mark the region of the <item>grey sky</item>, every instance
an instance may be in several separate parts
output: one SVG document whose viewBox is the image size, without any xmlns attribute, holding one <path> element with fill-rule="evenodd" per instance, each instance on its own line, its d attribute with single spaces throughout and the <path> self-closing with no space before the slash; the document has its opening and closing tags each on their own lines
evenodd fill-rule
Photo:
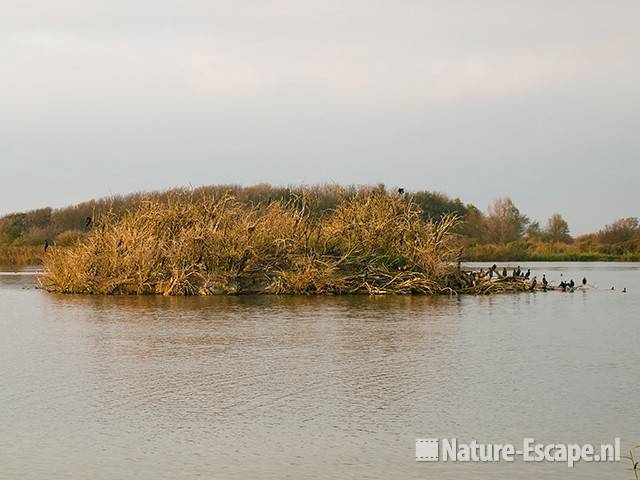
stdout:
<svg viewBox="0 0 640 480">
<path fill-rule="evenodd" d="M 190 184 L 241 183 L 376 183 L 442 191 L 483 208 L 495 197 L 510 196 L 524 213 L 543 222 L 555 211 L 565 216 L 575 234 L 595 229 L 621 216 L 639 216 L 640 142 L 640 3 L 636 1 L 517 1 L 235 0 L 231 2 L 138 0 L 3 0 L 0 23 L 0 213 L 44 206 L 61 206 L 100 196 Z"/>
</svg>

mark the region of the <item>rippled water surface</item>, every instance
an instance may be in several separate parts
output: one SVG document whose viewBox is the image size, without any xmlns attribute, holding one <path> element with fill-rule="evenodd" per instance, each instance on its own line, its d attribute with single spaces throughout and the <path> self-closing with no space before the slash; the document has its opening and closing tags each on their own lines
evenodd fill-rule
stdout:
<svg viewBox="0 0 640 480">
<path fill-rule="evenodd" d="M 640 318 L 640 264 L 553 264 L 531 264 L 537 274 L 546 272 L 550 280 L 588 277 L 589 288 L 571 293 L 556 292 L 478 297 L 339 297 L 333 298 L 259 297 L 178 298 L 57 296 L 34 289 L 35 275 L 6 273 L 0 275 L 0 479 L 47 479 L 304 478 L 418 479 L 423 478 L 631 478 L 624 464 L 580 464 L 572 470 L 557 464 L 471 464 L 415 463 L 415 437 L 455 437 L 466 440 L 520 443 L 524 435 L 546 442 L 601 443 L 621 436 L 623 446 L 640 443 Z"/>
</svg>

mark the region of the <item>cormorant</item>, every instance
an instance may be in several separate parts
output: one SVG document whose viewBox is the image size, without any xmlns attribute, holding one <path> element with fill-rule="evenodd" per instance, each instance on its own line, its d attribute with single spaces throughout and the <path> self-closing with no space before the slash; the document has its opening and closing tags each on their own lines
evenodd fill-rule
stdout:
<svg viewBox="0 0 640 480">
<path fill-rule="evenodd" d="M 508 268 L 504 267 L 502 272 L 502 276 L 505 277 L 507 277 L 508 273 L 507 274 L 507 269 Z"/>
<path fill-rule="evenodd" d="M 92 225 L 92 218 L 88 216 L 87 215 L 85 223 L 85 227 L 86 229 L 90 229 Z"/>
<path fill-rule="evenodd" d="M 626 287 L 624 287 L 622 291 L 622 293 L 627 293 Z"/>
<path fill-rule="evenodd" d="M 398 188 L 398 194 L 403 195 L 405 192 L 404 188 Z"/>
<path fill-rule="evenodd" d="M 543 274 L 542 281 L 543 286 L 546 288 L 548 286 L 548 282 L 546 278 L 546 276 L 547 275 Z"/>
<path fill-rule="evenodd" d="M 587 282 L 587 281 L 586 277 L 583 277 L 582 281 L 582 285 L 585 286 L 586 286 Z"/>
<path fill-rule="evenodd" d="M 573 279 L 571 279 L 569 283 L 569 285 L 572 289 L 573 288 L 575 287 L 575 283 Z"/>
<path fill-rule="evenodd" d="M 611 291 L 615 290 L 615 288 L 613 285 L 610 290 L 613 290 Z"/>
<path fill-rule="evenodd" d="M 527 281 L 530 277 L 531 273 L 530 269 L 528 269 L 525 275 L 525 279 L 527 279 Z"/>
<path fill-rule="evenodd" d="M 534 290 L 537 285 L 537 280 L 536 276 L 534 276 L 532 282 L 530 289 L 532 291 Z"/>
<path fill-rule="evenodd" d="M 44 245 L 44 252 L 48 252 L 47 251 L 49 247 L 49 244 L 48 240 L 45 240 Z"/>
</svg>

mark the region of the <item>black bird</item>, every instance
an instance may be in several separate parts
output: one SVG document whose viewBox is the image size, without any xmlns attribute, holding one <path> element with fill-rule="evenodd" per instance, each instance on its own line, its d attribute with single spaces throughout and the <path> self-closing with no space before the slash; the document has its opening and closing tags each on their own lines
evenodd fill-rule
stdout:
<svg viewBox="0 0 640 480">
<path fill-rule="evenodd" d="M 575 283 L 573 279 L 571 279 L 569 283 L 569 285 L 572 289 L 573 288 L 575 287 Z"/>
<path fill-rule="evenodd" d="M 528 269 L 525 275 L 525 279 L 529 279 L 531 274 L 531 273 L 530 269 Z"/>
<path fill-rule="evenodd" d="M 611 291 L 615 290 L 615 288 L 613 285 L 610 290 L 613 290 Z"/>
<path fill-rule="evenodd" d="M 85 227 L 86 229 L 90 229 L 92 225 L 92 218 L 88 216 L 87 215 L 85 223 Z"/>
<path fill-rule="evenodd" d="M 507 274 L 507 269 L 508 268 L 504 267 L 502 272 L 502 276 L 505 277 L 507 277 L 508 273 Z"/>
<path fill-rule="evenodd" d="M 543 274 L 542 283 L 545 288 L 548 286 L 548 282 L 546 278 L 546 275 Z"/>
<path fill-rule="evenodd" d="M 566 291 L 567 285 L 564 281 L 565 280 L 561 281 L 559 285 L 563 292 Z"/>
<path fill-rule="evenodd" d="M 405 192 L 404 188 L 398 188 L 398 194 L 403 195 Z"/>
<path fill-rule="evenodd" d="M 627 290 L 625 286 L 622 291 L 622 293 L 627 293 Z"/>
<path fill-rule="evenodd" d="M 533 291 L 537 285 L 537 279 L 534 275 L 531 285 L 530 290 Z"/>
<path fill-rule="evenodd" d="M 44 252 L 48 252 L 47 251 L 49 247 L 49 244 L 48 240 L 45 240 L 44 245 Z"/>
<path fill-rule="evenodd" d="M 585 286 L 586 286 L 587 282 L 587 281 L 586 277 L 583 277 L 582 281 L 582 285 Z"/>
</svg>

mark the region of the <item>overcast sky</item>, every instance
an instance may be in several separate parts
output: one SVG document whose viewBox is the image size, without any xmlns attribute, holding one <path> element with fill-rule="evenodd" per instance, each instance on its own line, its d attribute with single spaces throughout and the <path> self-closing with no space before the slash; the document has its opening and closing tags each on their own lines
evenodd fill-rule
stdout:
<svg viewBox="0 0 640 480">
<path fill-rule="evenodd" d="M 441 191 L 483 208 L 494 198 L 508 196 L 529 216 L 543 222 L 555 211 L 565 215 L 574 234 L 595 229 L 619 217 L 639 215 L 640 182 L 640 3 L 636 0 L 495 1 L 341 0 L 170 1 L 154 0 L 2 0 L 0 19 L 0 214 L 43 206 L 62 206 L 100 196 L 183 185 L 269 182 L 275 184 L 335 182 L 343 184 L 384 183 L 390 186 Z"/>
</svg>

